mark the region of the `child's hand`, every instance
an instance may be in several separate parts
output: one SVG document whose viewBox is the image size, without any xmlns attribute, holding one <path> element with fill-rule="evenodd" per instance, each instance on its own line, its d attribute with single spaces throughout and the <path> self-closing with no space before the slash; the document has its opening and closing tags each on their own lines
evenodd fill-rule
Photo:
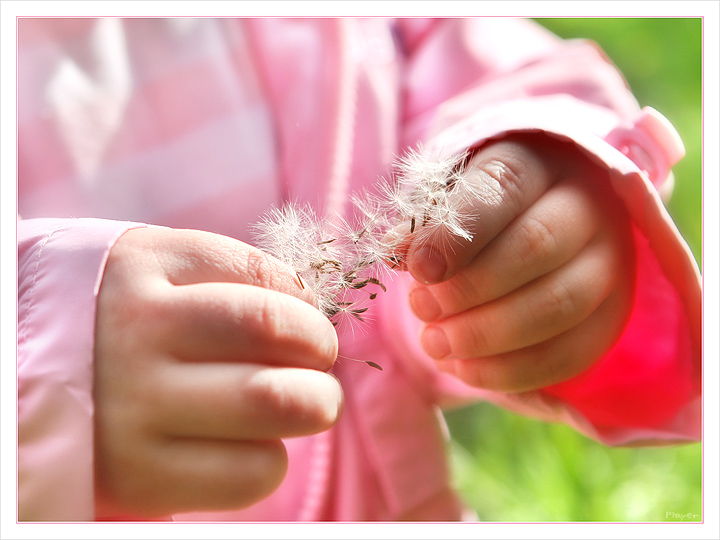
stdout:
<svg viewBox="0 0 720 540">
<path fill-rule="evenodd" d="M 98 301 L 96 340 L 96 476 L 98 517 L 121 514 L 156 516 L 183 511 L 239 508 L 270 494 L 284 478 L 287 457 L 280 438 L 311 434 L 328 429 L 339 418 L 343 401 L 340 383 L 327 372 L 337 355 L 337 338 L 331 323 L 309 304 L 313 294 L 302 288 L 292 270 L 247 244 L 209 233 L 150 228 L 127 231 L 111 250 Z"/>
<path fill-rule="evenodd" d="M 453 243 L 451 250 L 439 244 L 411 245 L 408 257 L 410 273 L 420 282 L 410 293 L 410 302 L 417 315 L 428 323 L 421 334 L 422 345 L 444 370 L 453 373 L 471 385 L 506 392 L 528 391 L 565 380 L 586 369 L 612 346 L 626 323 L 631 303 L 634 257 L 629 239 L 629 221 L 619 202 L 610 194 L 599 169 L 570 146 L 526 136 L 494 143 L 475 154 L 467 170 L 485 196 L 475 209 L 469 229 L 474 241 Z"/>
</svg>

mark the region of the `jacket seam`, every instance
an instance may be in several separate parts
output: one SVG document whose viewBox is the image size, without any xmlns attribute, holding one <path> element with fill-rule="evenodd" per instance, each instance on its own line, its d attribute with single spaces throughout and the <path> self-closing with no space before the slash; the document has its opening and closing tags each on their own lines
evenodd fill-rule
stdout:
<svg viewBox="0 0 720 540">
<path fill-rule="evenodd" d="M 26 306 L 24 310 L 25 314 L 18 322 L 18 368 L 24 361 L 24 355 L 22 355 L 20 345 L 28 339 L 29 329 L 34 315 L 36 302 L 35 298 L 37 286 L 37 281 L 42 259 L 44 254 L 45 247 L 55 233 L 66 226 L 66 222 L 65 221 L 55 226 L 43 239 L 37 252 L 35 266 L 33 271 L 31 285 L 29 291 L 23 296 L 27 299 L 23 300 L 22 304 Z M 18 305 L 18 314 L 21 312 L 20 303 Z"/>
</svg>

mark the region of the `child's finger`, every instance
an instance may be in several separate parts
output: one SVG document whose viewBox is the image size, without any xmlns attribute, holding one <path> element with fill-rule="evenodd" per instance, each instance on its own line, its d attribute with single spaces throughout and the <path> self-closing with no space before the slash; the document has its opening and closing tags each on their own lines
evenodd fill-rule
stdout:
<svg viewBox="0 0 720 540">
<path fill-rule="evenodd" d="M 449 280 L 433 285 L 418 285 L 411 291 L 410 300 L 415 312 L 422 320 L 429 321 L 453 315 L 508 294 L 533 280 L 558 268 L 567 262 L 589 242 L 600 226 L 600 220 L 592 193 L 584 187 L 580 181 L 560 181 L 549 189 L 540 199 L 496 236 L 476 257 Z"/>
<path fill-rule="evenodd" d="M 163 370 L 163 379 L 157 386 L 156 395 L 151 397 L 153 406 L 149 413 L 158 432 L 174 437 L 249 440 L 275 439 L 315 434 L 330 428 L 339 419 L 343 406 L 343 393 L 339 382 L 333 375 L 310 369 L 282 368 L 245 364 L 197 364 L 177 363 Z"/>
<path fill-rule="evenodd" d="M 612 252 L 612 244 L 595 239 L 567 264 L 506 296 L 429 325 L 424 330 L 421 336 L 422 343 L 428 353 L 435 358 L 467 358 L 491 356 L 531 346 L 548 340 L 571 329 L 590 316 L 609 295 L 617 284 L 620 264 Z"/>
<path fill-rule="evenodd" d="M 230 283 L 199 283 L 172 288 L 168 298 L 162 307 L 163 321 L 162 337 L 169 352 L 187 361 L 221 361 L 271 364 L 309 368 L 325 371 L 331 368 L 336 358 L 338 347 L 337 336 L 331 323 L 316 309 L 298 298 L 273 290 L 249 285 Z"/>
<path fill-rule="evenodd" d="M 314 300 L 312 291 L 301 284 L 296 274 L 289 267 L 273 257 L 254 247 L 229 237 L 201 231 L 159 228 L 132 229 L 121 236 L 111 251 L 109 263 L 129 261 L 137 267 L 148 266 L 145 273 L 161 273 L 172 285 L 184 285 L 208 282 L 220 282 L 249 284 L 290 294 L 312 304 Z M 114 264 L 108 264 L 108 269 L 112 271 Z"/>
<path fill-rule="evenodd" d="M 589 367 L 612 347 L 621 329 L 626 323 L 630 308 L 626 291 L 616 289 L 591 316 L 570 330 L 550 340 L 525 348 L 482 358 L 438 360 L 438 367 L 457 376 L 470 385 L 490 390 L 513 393 L 534 390 L 570 379 Z"/>
<path fill-rule="evenodd" d="M 413 277 L 424 283 L 437 283 L 448 279 L 475 258 L 478 252 L 517 216 L 530 206 L 556 180 L 557 174 L 547 158 L 521 142 L 507 140 L 495 143 L 479 151 L 472 159 L 466 170 L 466 176 L 478 193 L 470 207 L 466 202 L 460 210 L 467 215 L 465 226 L 473 238 L 471 242 L 455 238 L 449 238 L 447 234 L 422 235 L 423 241 L 412 242 L 408 254 L 408 268 Z"/>
<path fill-rule="evenodd" d="M 287 453 L 281 441 L 225 441 L 201 439 L 181 439 L 166 445 L 166 470 L 168 484 L 165 491 L 172 491 L 174 486 L 177 499 L 176 507 L 183 507 L 187 510 L 206 509 L 234 509 L 244 507 L 266 497 L 280 485 L 287 471 Z"/>
<path fill-rule="evenodd" d="M 129 455 L 125 461 L 132 475 L 122 468 L 109 471 L 98 479 L 98 487 L 101 492 L 112 493 L 113 502 L 126 512 L 136 515 L 149 517 L 201 510 L 210 511 L 245 507 L 267 496 L 279 486 L 287 470 L 287 453 L 281 441 L 237 441 L 198 439 L 167 438 L 150 441 L 146 446 L 145 452 Z"/>
</svg>

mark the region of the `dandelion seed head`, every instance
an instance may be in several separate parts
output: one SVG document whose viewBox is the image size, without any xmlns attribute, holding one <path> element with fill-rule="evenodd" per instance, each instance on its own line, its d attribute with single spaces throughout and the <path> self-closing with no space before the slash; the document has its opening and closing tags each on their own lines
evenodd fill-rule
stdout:
<svg viewBox="0 0 720 540">
<path fill-rule="evenodd" d="M 410 243 L 431 241 L 452 251 L 460 242 L 473 240 L 466 224 L 472 222 L 472 208 L 480 194 L 463 172 L 468 156 L 430 153 L 419 147 L 397 158 L 390 179 L 379 178 L 375 191 L 356 194 L 351 197 L 354 213 L 348 218 L 335 215 L 331 219 L 318 217 L 309 205 L 288 204 L 270 211 L 255 228 L 255 239 L 258 246 L 290 266 L 315 294 L 318 308 L 336 325 L 339 321 L 364 322 L 370 302 L 386 289 L 381 280 L 396 267 L 401 266 Z"/>
</svg>

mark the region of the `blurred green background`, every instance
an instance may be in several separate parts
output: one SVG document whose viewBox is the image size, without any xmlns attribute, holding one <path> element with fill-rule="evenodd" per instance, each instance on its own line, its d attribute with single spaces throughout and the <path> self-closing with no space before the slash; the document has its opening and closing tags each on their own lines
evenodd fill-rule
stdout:
<svg viewBox="0 0 720 540">
<path fill-rule="evenodd" d="M 468 408 L 447 412 L 446 416 L 452 437 L 450 445 L 455 485 L 469 505 L 476 510 L 481 521 L 587 521 L 646 522 L 680 521 L 679 515 L 695 514 L 698 518 L 683 521 L 702 520 L 702 449 L 700 444 L 671 447 L 633 448 L 609 448 L 588 439 L 564 425 L 544 423 L 516 415 L 487 404 L 480 404 Z M 649 105 L 663 113 L 675 126 L 685 143 L 687 155 L 674 169 L 676 187 L 668 209 L 701 264 L 701 209 L 701 144 L 702 20 L 698 18 L 557 18 L 536 20 L 563 38 L 586 38 L 597 42 L 624 74 L 641 106 Z"/>
</svg>

